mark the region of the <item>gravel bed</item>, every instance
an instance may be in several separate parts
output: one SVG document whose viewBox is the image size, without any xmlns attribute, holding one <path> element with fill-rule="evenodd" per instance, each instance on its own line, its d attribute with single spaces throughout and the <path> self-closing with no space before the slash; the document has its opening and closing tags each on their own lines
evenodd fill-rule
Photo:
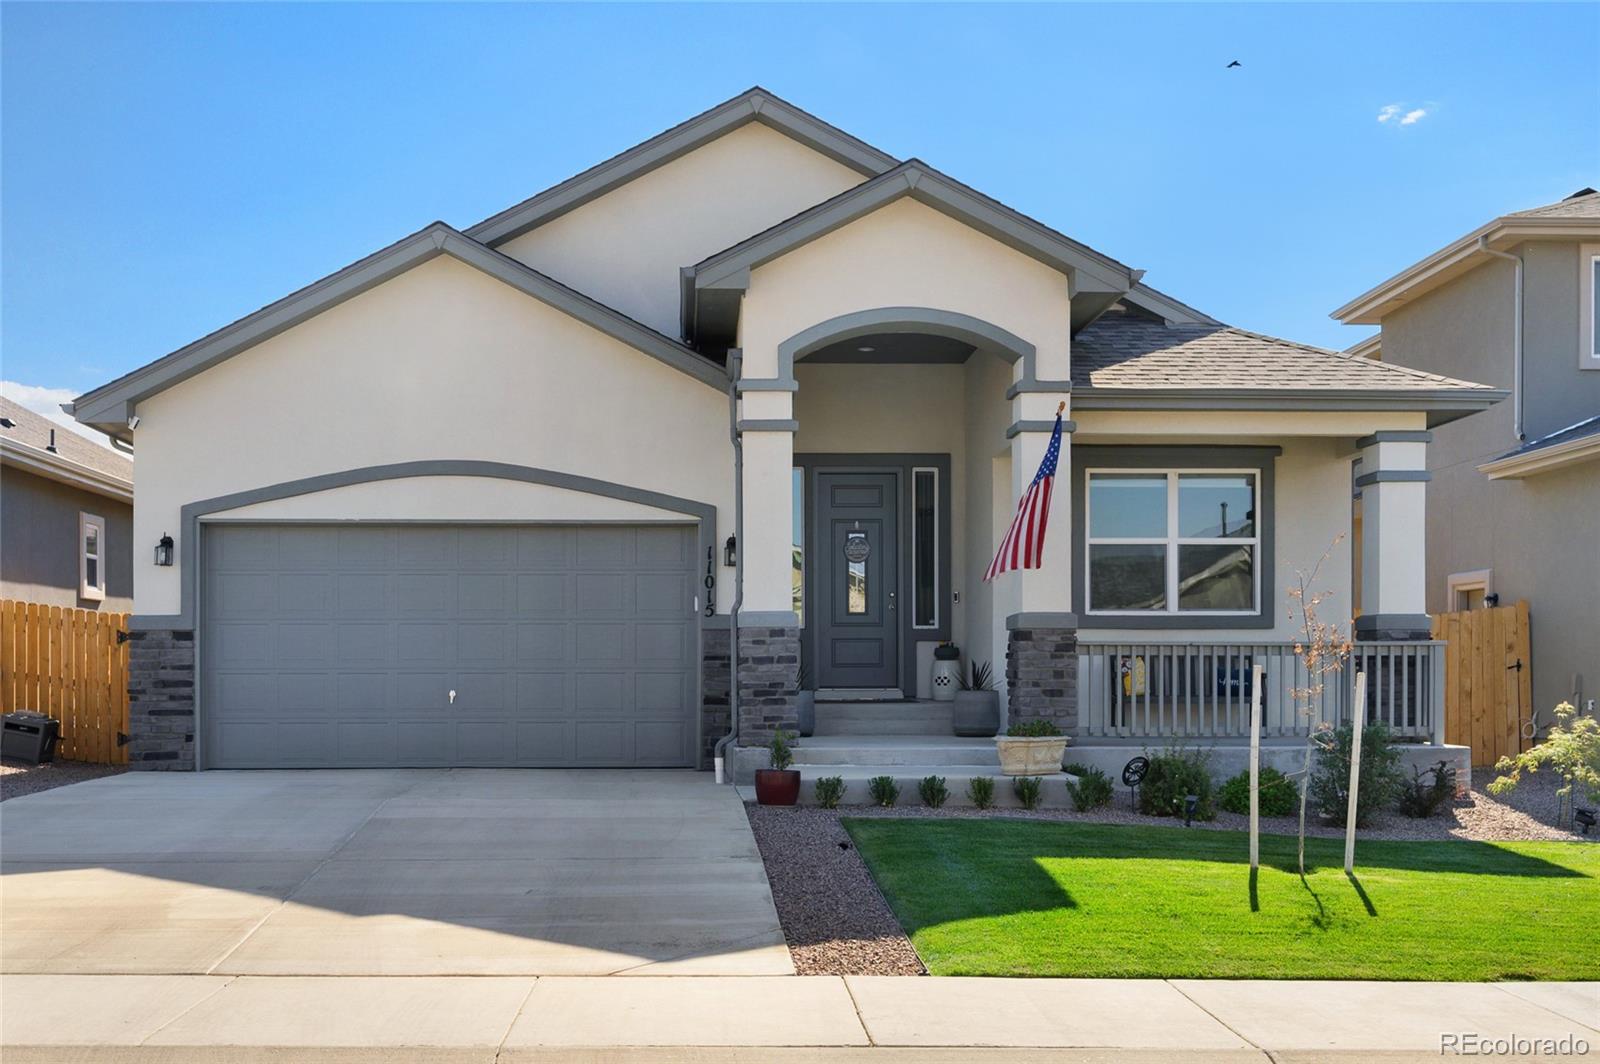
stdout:
<svg viewBox="0 0 1600 1064">
<path fill-rule="evenodd" d="M 0 761 L 0 801 L 116 774 L 126 771 L 126 766 L 93 764 L 68 761 L 57 761 L 39 765 L 19 761 Z"/>
<path fill-rule="evenodd" d="M 768 875 L 778 913 L 798 975 L 924 975 L 926 971 L 841 824 L 838 812 L 812 807 L 769 808 L 747 802 L 746 809 Z"/>
</svg>

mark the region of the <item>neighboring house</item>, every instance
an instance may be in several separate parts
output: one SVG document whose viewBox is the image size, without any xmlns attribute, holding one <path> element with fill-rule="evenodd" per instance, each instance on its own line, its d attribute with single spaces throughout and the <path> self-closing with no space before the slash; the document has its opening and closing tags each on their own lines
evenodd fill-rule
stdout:
<svg viewBox="0 0 1600 1064">
<path fill-rule="evenodd" d="M 1595 313 L 1600 289 L 1600 193 L 1586 188 L 1560 202 L 1499 217 L 1398 274 L 1332 313 L 1347 324 L 1381 324 L 1381 331 L 1350 351 L 1440 374 L 1469 377 L 1511 391 L 1510 401 L 1438 429 L 1428 452 L 1427 608 L 1434 613 L 1526 599 L 1530 604 L 1534 703 L 1544 722 L 1555 703 L 1570 699 L 1581 708 L 1600 695 L 1600 334 Z"/>
<path fill-rule="evenodd" d="M 150 679 L 133 693 L 133 760 L 149 767 L 312 765 L 704 765 L 729 727 L 730 682 L 744 749 L 795 723 L 800 660 L 825 699 L 925 696 L 935 644 L 954 639 L 972 660 L 1004 663 L 1012 719 L 1051 718 L 1078 735 L 1156 743 L 1176 731 L 1238 738 L 1251 663 L 1269 664 L 1269 735 L 1304 730 L 1286 698 L 1293 624 L 1282 589 L 1333 546 L 1324 573 L 1335 613 L 1349 604 L 1349 477 L 1358 453 L 1369 468 L 1364 636 L 1391 648 L 1401 727 L 1431 735 L 1429 628 L 1423 598 L 1422 484 L 1427 429 L 1491 406 L 1503 391 L 1230 328 L 1140 282 L 1143 274 L 914 160 L 899 160 L 756 88 L 464 231 L 439 222 L 76 401 L 77 419 L 139 445 L 134 669 Z M 981 581 L 1018 499 L 1039 465 L 1060 403 L 1069 404 L 1045 567 Z M 1137 656 L 1144 716 L 1135 720 L 1114 678 Z M 178 540 L 175 565 L 152 565 L 150 548 L 167 532 Z"/>
<path fill-rule="evenodd" d="M 0 599 L 113 612 L 129 612 L 133 605 L 132 542 L 133 461 L 62 427 L 6 398 L 0 397 Z"/>
</svg>

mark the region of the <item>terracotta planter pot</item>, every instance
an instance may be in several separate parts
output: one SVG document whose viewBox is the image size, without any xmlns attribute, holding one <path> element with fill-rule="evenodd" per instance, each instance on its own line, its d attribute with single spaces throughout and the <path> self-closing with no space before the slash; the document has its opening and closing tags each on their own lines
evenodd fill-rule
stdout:
<svg viewBox="0 0 1600 1064">
<path fill-rule="evenodd" d="M 965 690 L 956 692 L 952 708 L 953 733 L 957 736 L 968 737 L 994 737 L 999 729 L 999 707 L 998 692 L 991 690 Z"/>
<path fill-rule="evenodd" d="M 755 772 L 755 786 L 758 804 L 776 806 L 792 806 L 797 804 L 801 781 L 801 773 L 797 770 L 760 769 Z"/>
<path fill-rule="evenodd" d="M 1065 752 L 1069 739 L 1065 736 L 1026 738 L 1002 736 L 996 736 L 996 742 L 1002 773 L 1007 776 L 1041 776 L 1061 773 Z"/>
</svg>

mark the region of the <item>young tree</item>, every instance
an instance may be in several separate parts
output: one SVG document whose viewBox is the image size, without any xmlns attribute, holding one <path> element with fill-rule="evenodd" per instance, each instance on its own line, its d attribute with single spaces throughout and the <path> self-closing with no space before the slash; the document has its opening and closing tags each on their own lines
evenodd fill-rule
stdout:
<svg viewBox="0 0 1600 1064">
<path fill-rule="evenodd" d="M 1341 532 L 1310 570 L 1297 569 L 1294 582 L 1288 590 L 1290 616 L 1298 619 L 1299 636 L 1293 647 L 1305 675 L 1304 686 L 1291 686 L 1290 695 L 1300 715 L 1308 724 L 1302 771 L 1298 772 L 1300 797 L 1298 815 L 1298 865 L 1301 876 L 1305 874 L 1304 858 L 1308 785 L 1316 752 L 1329 743 L 1332 729 L 1328 722 L 1319 719 L 1318 708 L 1329 677 L 1341 673 L 1351 656 L 1353 645 L 1348 621 L 1342 624 L 1323 620 L 1320 613 L 1324 604 L 1334 596 L 1332 591 L 1314 590 L 1320 571 L 1344 537 Z M 1355 720 L 1364 720 L 1363 707 L 1354 707 Z"/>
</svg>

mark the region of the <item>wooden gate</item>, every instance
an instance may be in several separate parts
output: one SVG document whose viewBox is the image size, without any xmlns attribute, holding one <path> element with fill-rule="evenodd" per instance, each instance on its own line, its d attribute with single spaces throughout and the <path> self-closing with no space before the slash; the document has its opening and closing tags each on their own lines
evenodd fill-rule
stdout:
<svg viewBox="0 0 1600 1064">
<path fill-rule="evenodd" d="M 1500 757 L 1520 752 L 1530 744 L 1523 731 L 1533 714 L 1528 602 L 1519 600 L 1515 605 L 1439 614 L 1433 618 L 1433 638 L 1447 642 L 1445 681 L 1446 725 L 1446 742 L 1471 746 L 1473 766 L 1492 766 Z"/>
<path fill-rule="evenodd" d="M 27 710 L 44 713 L 61 722 L 56 758 L 106 764 L 126 764 L 126 748 L 118 740 L 129 728 L 128 646 L 117 638 L 127 627 L 128 614 L 109 613 L 0 600 L 0 711 Z"/>
</svg>

